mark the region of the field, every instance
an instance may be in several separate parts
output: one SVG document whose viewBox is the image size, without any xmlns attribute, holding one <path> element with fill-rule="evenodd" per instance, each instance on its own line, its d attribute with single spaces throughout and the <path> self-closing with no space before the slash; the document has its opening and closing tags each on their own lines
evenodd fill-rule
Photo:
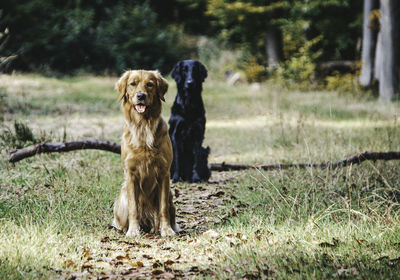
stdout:
<svg viewBox="0 0 400 280">
<path fill-rule="evenodd" d="M 156 235 L 146 235 L 133 239 L 109 227 L 112 219 L 112 206 L 123 179 L 119 155 L 101 151 L 84 151 L 37 156 L 14 164 L 7 163 L 8 153 L 16 147 L 39 141 L 65 141 L 92 138 L 119 142 L 123 120 L 113 86 L 117 78 L 87 76 L 57 79 L 34 75 L 0 75 L 0 108 L 2 112 L 0 142 L 2 159 L 0 165 L 0 279 L 41 279 L 56 278 L 79 279 L 138 278 L 272 279 L 316 279 L 339 278 L 362 279 L 400 279 L 400 161 L 370 162 L 338 169 L 296 169 L 269 171 L 213 172 L 211 184 L 172 183 L 179 222 L 184 231 L 177 236 L 164 239 Z M 209 78 L 204 85 L 203 95 L 207 114 L 206 144 L 211 148 L 210 163 L 274 163 L 319 162 L 341 159 L 358 152 L 400 150 L 400 103 L 384 104 L 370 97 L 361 98 L 330 92 L 303 92 L 289 91 L 271 84 L 263 84 L 258 91 L 247 85 L 230 86 Z M 162 115 L 167 119 L 176 93 L 175 83 L 171 81 Z M 23 137 L 14 131 L 14 120 L 27 125 L 34 134 Z"/>
</svg>

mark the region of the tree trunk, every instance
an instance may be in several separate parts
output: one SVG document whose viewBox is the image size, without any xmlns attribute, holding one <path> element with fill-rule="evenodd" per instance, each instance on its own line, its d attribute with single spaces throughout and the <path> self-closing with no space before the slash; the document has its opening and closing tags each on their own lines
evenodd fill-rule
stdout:
<svg viewBox="0 0 400 280">
<path fill-rule="evenodd" d="M 378 8 L 379 0 L 364 0 L 364 11 L 363 30 L 362 53 L 362 63 L 361 74 L 359 78 L 359 81 L 361 85 L 366 87 L 371 85 L 373 73 L 374 65 L 375 48 L 376 46 L 377 33 L 375 29 L 371 20 L 371 12 Z"/>
<path fill-rule="evenodd" d="M 265 39 L 265 43 L 266 53 L 268 65 L 270 68 L 274 68 L 282 61 L 283 57 L 282 31 L 277 27 L 273 26 L 268 26 L 266 29 Z"/>
<path fill-rule="evenodd" d="M 399 44 L 398 39 L 397 12 L 398 0 L 381 0 L 381 16 L 382 56 L 380 68 L 379 92 L 380 98 L 385 101 L 389 101 L 398 97 L 399 90 L 398 85 L 398 70 L 399 66 L 398 62 Z"/>
<path fill-rule="evenodd" d="M 378 81 L 380 80 L 381 69 L 382 59 L 382 38 L 380 30 L 377 36 L 377 41 L 375 50 L 374 75 L 374 79 Z"/>
</svg>

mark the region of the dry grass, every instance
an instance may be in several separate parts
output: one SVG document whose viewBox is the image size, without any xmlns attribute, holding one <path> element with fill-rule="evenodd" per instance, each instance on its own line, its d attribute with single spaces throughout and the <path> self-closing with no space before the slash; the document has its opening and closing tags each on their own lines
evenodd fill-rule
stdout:
<svg viewBox="0 0 400 280">
<path fill-rule="evenodd" d="M 131 239 L 108 227 L 112 217 L 112 205 L 123 179 L 119 155 L 98 151 L 78 152 L 40 156 L 12 165 L 2 160 L 0 172 L 0 279 L 95 278 L 118 278 L 129 277 L 249 279 L 267 278 L 290 279 L 358 278 L 365 279 L 393 279 L 400 275 L 399 174 L 399 162 L 369 162 L 336 170 L 297 169 L 268 172 L 257 171 L 213 173 L 216 184 L 173 184 L 179 221 L 186 231 L 176 237 L 165 239 L 152 235 Z M 206 82 L 203 94 L 207 113 L 207 127 L 205 143 L 211 147 L 210 162 L 270 163 L 336 160 L 357 152 L 400 150 L 400 103 L 384 104 L 373 100 L 344 97 L 332 92 L 316 92 L 306 93 L 287 91 L 266 84 L 258 91 L 252 91 L 250 86 L 227 87 L 223 82 Z M 3 127 L 11 127 L 14 120 L 26 122 L 36 135 L 46 134 L 46 139 L 59 141 L 92 137 L 115 141 L 120 138 L 122 119 L 113 85 L 116 78 L 86 77 L 60 80 L 31 75 L 0 76 L 0 87 L 6 95 Z M 163 113 L 166 120 L 175 95 L 175 88 L 172 81 Z M 11 148 L 4 140 L 1 144 L 3 160 Z"/>
</svg>

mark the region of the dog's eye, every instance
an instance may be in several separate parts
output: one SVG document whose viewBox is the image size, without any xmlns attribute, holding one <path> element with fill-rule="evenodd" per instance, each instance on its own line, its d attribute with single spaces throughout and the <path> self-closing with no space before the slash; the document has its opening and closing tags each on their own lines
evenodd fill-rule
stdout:
<svg viewBox="0 0 400 280">
<path fill-rule="evenodd" d="M 133 82 L 129 85 L 136 86 L 136 82 Z"/>
<path fill-rule="evenodd" d="M 148 87 L 153 87 L 153 83 L 149 82 L 145 85 Z"/>
</svg>

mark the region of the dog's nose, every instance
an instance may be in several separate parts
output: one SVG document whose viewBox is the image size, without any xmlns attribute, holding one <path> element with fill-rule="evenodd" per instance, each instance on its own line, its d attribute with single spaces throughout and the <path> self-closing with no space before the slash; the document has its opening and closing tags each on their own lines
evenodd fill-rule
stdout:
<svg viewBox="0 0 400 280">
<path fill-rule="evenodd" d="M 137 94 L 137 100 L 139 101 L 143 101 L 147 98 L 146 97 L 145 93 L 141 92 L 140 92 L 138 93 Z"/>
<path fill-rule="evenodd" d="M 192 80 L 188 80 L 187 83 L 188 87 L 192 87 L 194 85 L 194 81 Z"/>
</svg>

